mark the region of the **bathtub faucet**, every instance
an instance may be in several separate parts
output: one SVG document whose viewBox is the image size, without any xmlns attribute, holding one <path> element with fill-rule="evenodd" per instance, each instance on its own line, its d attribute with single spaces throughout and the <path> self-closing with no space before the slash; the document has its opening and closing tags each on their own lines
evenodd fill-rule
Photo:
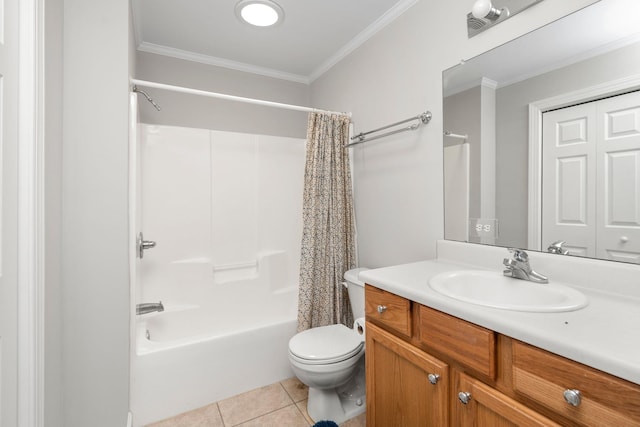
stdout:
<svg viewBox="0 0 640 427">
<path fill-rule="evenodd" d="M 161 301 L 157 303 L 145 303 L 137 304 L 136 307 L 136 314 L 139 315 L 145 314 L 153 312 L 160 312 L 164 311 L 164 307 Z"/>
</svg>

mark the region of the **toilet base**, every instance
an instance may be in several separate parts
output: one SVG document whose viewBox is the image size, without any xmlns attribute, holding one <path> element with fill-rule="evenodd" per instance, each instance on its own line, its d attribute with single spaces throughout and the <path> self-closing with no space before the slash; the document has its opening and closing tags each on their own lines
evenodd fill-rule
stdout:
<svg viewBox="0 0 640 427">
<path fill-rule="evenodd" d="M 323 420 L 329 420 L 334 422 L 340 424 L 365 412 L 366 408 L 365 384 L 364 379 L 364 356 L 358 363 L 354 377 L 345 385 L 338 388 L 326 389 L 318 389 L 313 387 L 309 387 L 309 393 L 307 405 L 307 411 L 312 420 L 316 422 Z"/>
</svg>

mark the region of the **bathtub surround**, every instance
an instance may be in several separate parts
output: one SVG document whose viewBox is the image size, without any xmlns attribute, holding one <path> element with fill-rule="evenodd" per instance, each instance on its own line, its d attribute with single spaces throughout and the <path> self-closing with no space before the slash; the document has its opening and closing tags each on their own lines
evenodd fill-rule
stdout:
<svg viewBox="0 0 640 427">
<path fill-rule="evenodd" d="M 156 241 L 158 246 L 146 252 L 144 259 L 137 262 L 142 282 L 139 286 L 139 302 L 155 302 L 162 300 L 169 311 L 172 305 L 199 304 L 204 293 L 213 292 L 211 303 L 238 306 L 242 302 L 233 297 L 235 280 L 252 280 L 266 273 L 272 275 L 269 292 L 296 290 L 302 224 L 301 219 L 304 141 L 300 139 L 166 126 L 140 125 L 140 219 L 145 238 Z"/>
<path fill-rule="evenodd" d="M 136 303 L 163 301 L 165 311 L 137 316 L 132 341 L 132 363 L 131 408 L 134 415 L 134 427 L 138 427 L 293 376 L 287 356 L 287 343 L 296 331 L 297 276 L 300 250 L 304 147 L 303 139 L 143 124 L 139 126 L 138 198 L 137 217 L 145 238 L 158 242 L 155 248 L 146 251 L 143 259 L 134 260 L 133 284 Z"/>
<path fill-rule="evenodd" d="M 353 321 L 346 291 L 341 285 L 344 273 L 356 265 L 355 235 L 349 155 L 349 150 L 344 147 L 348 142 L 350 117 L 311 112 L 308 117 L 307 144 L 303 204 L 303 230 L 301 254 L 298 311 L 298 330 L 302 331 L 310 328 L 340 323 L 351 326 Z"/>
</svg>

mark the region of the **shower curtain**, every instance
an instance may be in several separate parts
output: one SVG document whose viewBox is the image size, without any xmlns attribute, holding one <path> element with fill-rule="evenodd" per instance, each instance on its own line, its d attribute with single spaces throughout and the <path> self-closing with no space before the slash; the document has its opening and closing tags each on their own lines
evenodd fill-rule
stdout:
<svg viewBox="0 0 640 427">
<path fill-rule="evenodd" d="M 342 285 L 344 272 L 356 266 L 355 234 L 351 180 L 349 165 L 349 150 L 345 149 L 348 139 L 350 118 L 345 115 L 321 113 L 310 113 L 308 119 L 307 142 L 303 204 L 303 233 L 301 249 L 298 315 L 298 331 L 320 326 L 341 323 L 350 326 L 354 323 L 346 290 Z"/>
</svg>

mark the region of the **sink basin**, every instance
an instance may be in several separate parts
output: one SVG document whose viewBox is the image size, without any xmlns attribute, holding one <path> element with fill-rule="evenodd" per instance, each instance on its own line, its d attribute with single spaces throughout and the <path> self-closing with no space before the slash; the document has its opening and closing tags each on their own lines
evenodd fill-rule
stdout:
<svg viewBox="0 0 640 427">
<path fill-rule="evenodd" d="M 436 292 L 458 300 L 478 305 L 509 310 L 531 312 L 559 312 L 572 311 L 585 307 L 588 303 L 586 296 L 577 290 L 561 283 L 550 280 L 546 285 L 504 276 L 501 272 L 478 270 L 462 270 L 438 274 L 429 280 L 429 286 Z"/>
</svg>

